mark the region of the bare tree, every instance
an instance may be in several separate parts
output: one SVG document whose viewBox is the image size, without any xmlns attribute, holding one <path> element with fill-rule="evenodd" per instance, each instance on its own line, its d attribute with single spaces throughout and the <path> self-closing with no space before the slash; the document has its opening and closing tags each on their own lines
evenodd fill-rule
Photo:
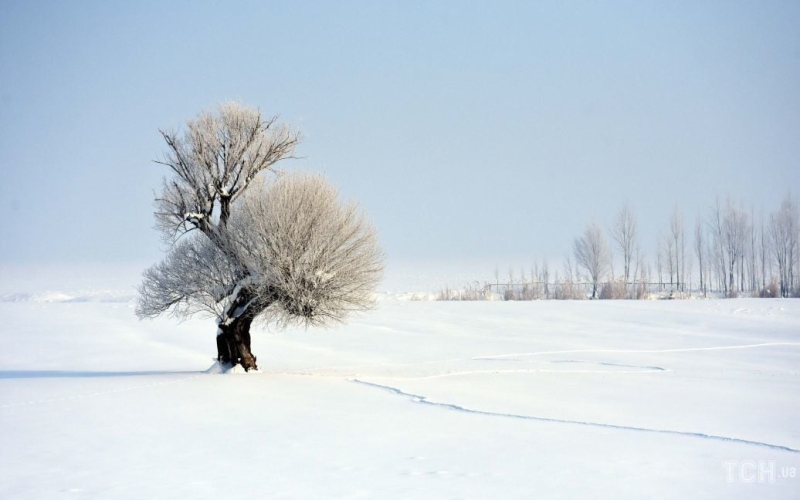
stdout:
<svg viewBox="0 0 800 500">
<path fill-rule="evenodd" d="M 770 241 L 778 269 L 780 289 L 782 297 L 789 297 L 794 290 L 795 284 L 794 280 L 795 262 L 800 252 L 798 245 L 800 226 L 800 220 L 797 207 L 793 201 L 790 193 L 783 201 L 779 210 L 770 216 Z"/>
<path fill-rule="evenodd" d="M 658 277 L 659 289 L 661 291 L 663 291 L 664 284 L 663 275 L 663 271 L 664 267 L 663 263 L 664 259 L 663 240 L 660 233 L 656 240 L 656 268 Z"/>
<path fill-rule="evenodd" d="M 636 245 L 637 233 L 637 223 L 636 219 L 626 202 L 619 211 L 614 224 L 610 232 L 612 238 L 623 257 L 623 265 L 624 281 L 627 286 L 631 278 L 631 265 Z"/>
<path fill-rule="evenodd" d="M 259 174 L 272 170 L 278 161 L 292 157 L 300 134 L 276 123 L 276 118 L 263 119 L 260 112 L 229 102 L 190 121 L 184 135 L 162 132 L 169 151 L 161 163 L 169 168 L 173 177 L 165 179 L 163 192 L 156 202 L 156 219 L 164 237 L 173 246 L 163 261 L 145 271 L 136 313 L 142 319 L 168 312 L 182 318 L 201 312 L 216 317 L 218 360 L 227 365 L 241 364 L 245 370 L 257 368 L 255 356 L 251 353 L 250 326 L 257 317 L 283 325 L 293 321 L 317 326 L 343 320 L 349 311 L 367 309 L 371 303 L 371 292 L 381 276 L 381 255 L 374 230 L 353 204 L 340 204 L 336 190 L 319 177 L 304 175 L 282 175 L 270 181 Z"/>
<path fill-rule="evenodd" d="M 648 289 L 648 285 L 652 283 L 652 274 L 650 265 L 642 256 L 641 252 L 637 252 L 637 257 L 639 273 L 639 284 L 636 288 L 635 293 L 635 298 L 640 299 L 645 298 Z"/>
<path fill-rule="evenodd" d="M 704 266 L 705 260 L 705 237 L 704 226 L 700 217 L 698 216 L 695 226 L 694 243 L 694 250 L 698 261 L 700 284 L 699 282 L 700 289 L 705 297 L 707 294 L 705 278 L 705 270 Z"/>
<path fill-rule="evenodd" d="M 770 256 L 769 237 L 764 220 L 763 211 L 761 213 L 759 225 L 759 248 L 758 248 L 760 264 L 761 281 L 760 288 L 765 291 L 767 285 L 767 276 L 772 277 L 771 260 Z"/>
<path fill-rule="evenodd" d="M 747 213 L 739 208 L 729 199 L 726 202 L 722 220 L 722 237 L 725 260 L 727 264 L 726 272 L 728 277 L 728 293 L 733 297 L 736 293 L 737 280 L 739 283 L 739 290 L 741 290 L 741 279 L 743 267 L 744 253 L 745 255 L 749 219 Z"/>
<path fill-rule="evenodd" d="M 671 266 L 675 275 L 675 284 L 678 291 L 684 286 L 685 276 L 685 236 L 683 216 L 676 205 L 670 220 L 670 243 L 669 248 L 672 248 L 671 257 Z"/>
<path fill-rule="evenodd" d="M 545 299 L 549 298 L 549 283 L 550 277 L 549 268 L 547 260 L 543 259 L 541 269 L 540 281 L 543 283 L 544 289 L 543 293 Z"/>
<path fill-rule="evenodd" d="M 643 269 L 643 257 L 641 247 L 637 244 L 633 255 L 634 261 L 634 269 L 632 275 L 633 282 L 632 285 L 632 294 L 628 296 L 631 298 L 638 299 L 642 295 L 639 289 L 642 285 L 642 280 L 639 273 L 644 274 Z"/>
<path fill-rule="evenodd" d="M 709 222 L 713 238 L 713 247 L 714 251 L 711 254 L 717 278 L 718 285 L 718 289 L 723 291 L 725 296 L 729 296 L 728 283 L 725 276 L 726 268 L 725 242 L 724 229 L 724 212 L 718 197 L 710 215 Z"/>
<path fill-rule="evenodd" d="M 675 288 L 677 271 L 677 253 L 674 239 L 671 234 L 660 233 L 661 247 L 661 251 L 665 254 L 662 256 L 666 258 L 665 269 L 667 272 L 669 278 L 670 290 L 674 292 Z"/>
<path fill-rule="evenodd" d="M 591 281 L 592 285 L 592 298 L 596 298 L 598 284 L 608 271 L 610 259 L 610 251 L 601 229 L 594 223 L 587 225 L 582 236 L 574 239 L 573 249 L 577 265 L 585 270 Z"/>
</svg>

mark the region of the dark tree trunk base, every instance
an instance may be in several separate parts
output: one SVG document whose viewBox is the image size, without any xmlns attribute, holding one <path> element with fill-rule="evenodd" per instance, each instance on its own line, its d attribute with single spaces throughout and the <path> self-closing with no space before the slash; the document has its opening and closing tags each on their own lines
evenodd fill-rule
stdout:
<svg viewBox="0 0 800 500">
<path fill-rule="evenodd" d="M 232 320 L 228 325 L 220 324 L 217 338 L 218 360 L 220 363 L 227 364 L 231 366 L 240 365 L 247 371 L 253 369 L 257 369 L 256 358 L 251 351 L 251 345 L 250 328 L 253 318 L 241 317 Z"/>
</svg>

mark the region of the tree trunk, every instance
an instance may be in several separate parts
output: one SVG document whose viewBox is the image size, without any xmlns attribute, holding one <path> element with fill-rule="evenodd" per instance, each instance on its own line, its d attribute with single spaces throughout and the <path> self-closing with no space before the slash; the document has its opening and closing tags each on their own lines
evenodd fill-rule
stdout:
<svg viewBox="0 0 800 500">
<path fill-rule="evenodd" d="M 239 364 L 247 371 L 257 369 L 256 358 L 251 351 L 251 343 L 250 328 L 254 318 L 266 307 L 261 301 L 257 300 L 256 293 L 251 290 L 237 286 L 232 295 L 232 300 L 224 312 L 218 326 L 217 340 L 218 356 L 218 362 L 232 366 Z"/>
<path fill-rule="evenodd" d="M 251 351 L 251 342 L 250 329 L 253 319 L 250 315 L 244 315 L 233 319 L 227 324 L 220 324 L 217 337 L 218 359 L 220 363 L 226 364 L 232 366 L 239 364 L 247 371 L 251 369 L 257 369 L 256 358 Z"/>
</svg>

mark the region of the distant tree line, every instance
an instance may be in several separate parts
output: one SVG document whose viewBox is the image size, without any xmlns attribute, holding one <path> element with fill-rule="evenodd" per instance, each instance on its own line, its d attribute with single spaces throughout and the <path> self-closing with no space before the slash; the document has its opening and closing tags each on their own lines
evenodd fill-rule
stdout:
<svg viewBox="0 0 800 500">
<path fill-rule="evenodd" d="M 775 211 L 765 214 L 729 198 L 724 201 L 717 199 L 711 208 L 695 217 L 693 234 L 687 235 L 685 216 L 676 205 L 667 225 L 657 236 L 654 257 L 649 261 L 640 244 L 637 219 L 629 204 L 623 204 L 608 229 L 592 221 L 573 242 L 571 255 L 566 257 L 561 274 L 551 271 L 546 261 L 534 265 L 527 274 L 523 269 L 517 274 L 512 270 L 501 280 L 499 270 L 495 270 L 494 281 L 458 289 L 445 288 L 437 297 L 442 300 L 487 300 L 498 295 L 505 300 L 565 299 L 595 298 L 606 299 L 679 298 L 694 294 L 730 297 L 746 296 L 767 297 L 800 297 L 800 217 L 796 200 L 789 192 Z"/>
</svg>

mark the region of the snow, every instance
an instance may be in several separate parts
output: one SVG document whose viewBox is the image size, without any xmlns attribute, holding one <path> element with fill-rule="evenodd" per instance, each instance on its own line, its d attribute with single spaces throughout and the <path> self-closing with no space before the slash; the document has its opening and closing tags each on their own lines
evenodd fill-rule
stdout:
<svg viewBox="0 0 800 500">
<path fill-rule="evenodd" d="M 241 317 L 254 302 L 255 298 L 242 305 L 238 306 L 231 315 L 230 309 L 236 302 L 242 289 L 243 284 L 237 284 L 228 299 L 228 303 L 222 315 L 225 319 L 223 320 L 218 319 L 218 324 L 228 326 L 237 318 Z M 222 334 L 222 330 L 218 329 L 217 335 Z"/>
<path fill-rule="evenodd" d="M 228 377 L 211 359 L 215 352 L 213 319 L 137 321 L 131 301 L 16 300 L 0 303 L 4 323 L 0 336 L 0 498 L 218 498 L 230 495 L 270 498 L 794 498 L 800 489 L 800 301 L 773 299 L 666 301 L 415 302 L 388 295 L 370 312 L 332 330 L 254 331 L 253 346 L 261 371 Z"/>
<path fill-rule="evenodd" d="M 246 371 L 242 366 L 238 364 L 232 367 L 218 362 L 219 361 L 215 361 L 204 373 L 209 374 L 255 374 L 260 373 L 260 370 L 256 370 Z"/>
<path fill-rule="evenodd" d="M 193 219 L 196 220 L 201 220 L 205 218 L 205 216 L 203 213 L 195 212 L 188 212 L 184 214 L 184 216 L 185 220 L 190 221 Z"/>
</svg>

